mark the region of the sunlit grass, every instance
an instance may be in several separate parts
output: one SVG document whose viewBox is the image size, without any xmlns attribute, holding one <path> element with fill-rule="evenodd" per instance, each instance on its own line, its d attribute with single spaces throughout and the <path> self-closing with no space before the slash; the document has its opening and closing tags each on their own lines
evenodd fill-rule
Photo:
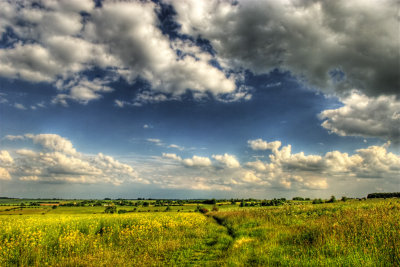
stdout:
<svg viewBox="0 0 400 267">
<path fill-rule="evenodd" d="M 1 242 L 0 249 L 0 265 L 63 265 L 90 265 L 94 266 L 115 264 L 126 265 L 156 265 L 163 262 L 176 263 L 183 261 L 191 261 L 191 258 L 196 259 L 198 255 L 203 253 L 210 239 L 215 239 L 215 244 L 219 243 L 217 239 L 223 236 L 223 227 L 210 223 L 210 219 L 198 213 L 167 214 L 145 213 L 144 214 L 104 215 L 78 215 L 70 216 L 66 215 L 26 216 L 1 216 L 0 238 Z"/>
<path fill-rule="evenodd" d="M 140 212 L 121 214 L 81 214 L 88 208 L 87 212 L 100 211 L 100 207 L 60 208 L 52 209 L 46 206 L 44 214 L 0 216 L 0 266 L 162 266 L 166 265 L 227 266 L 400 266 L 400 200 L 375 200 L 373 201 L 354 201 L 315 205 L 304 203 L 297 205 L 287 205 L 276 207 L 261 207 L 243 208 L 227 205 L 216 212 L 211 212 L 205 215 L 193 212 Z M 77 214 L 66 214 L 75 210 Z"/>
<path fill-rule="evenodd" d="M 400 201 L 376 201 L 328 204 L 318 205 L 300 205 L 216 213 L 212 214 L 220 223 L 228 228 L 235 241 L 228 254 L 230 255 L 226 262 L 230 265 L 252 265 L 321 266 L 399 266 L 400 262 Z"/>
</svg>

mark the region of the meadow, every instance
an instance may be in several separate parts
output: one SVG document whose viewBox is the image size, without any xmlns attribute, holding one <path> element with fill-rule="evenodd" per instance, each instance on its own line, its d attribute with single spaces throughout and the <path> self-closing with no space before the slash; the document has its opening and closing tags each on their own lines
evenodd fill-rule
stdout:
<svg viewBox="0 0 400 267">
<path fill-rule="evenodd" d="M 124 213 L 104 214 L 105 206 L 59 206 L 55 208 L 51 206 L 19 206 L 15 204 L 0 207 L 0 266 L 172 266 L 176 265 L 183 266 L 400 266 L 400 199 L 369 199 L 361 201 L 357 200 L 341 201 L 333 203 L 313 204 L 309 201 L 287 201 L 278 206 L 249 206 L 241 207 L 240 203 L 196 204 L 187 204 L 179 206 L 157 207 L 154 202 L 145 207 L 116 206 L 117 211 L 124 209 Z"/>
</svg>

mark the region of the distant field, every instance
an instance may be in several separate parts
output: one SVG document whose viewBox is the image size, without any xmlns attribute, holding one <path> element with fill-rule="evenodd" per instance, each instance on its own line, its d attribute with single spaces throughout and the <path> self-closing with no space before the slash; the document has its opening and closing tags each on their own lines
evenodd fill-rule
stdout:
<svg viewBox="0 0 400 267">
<path fill-rule="evenodd" d="M 353 201 L 319 204 L 312 204 L 308 202 L 291 202 L 275 207 L 244 207 L 228 204 L 217 206 L 219 211 L 212 211 L 213 205 L 200 205 L 211 211 L 203 214 L 195 211 L 198 204 L 170 207 L 166 213 L 166 207 L 146 207 L 118 206 L 117 210 L 135 211 L 122 214 L 104 214 L 105 207 L 68 207 L 62 206 L 55 208 L 49 206 L 27 207 L 0 206 L 0 266 L 132 266 L 194 265 L 201 266 L 400 266 L 400 199 L 377 200 Z"/>
<path fill-rule="evenodd" d="M 14 215 L 37 214 L 43 214 L 41 213 L 50 214 L 100 214 L 104 213 L 105 207 L 103 206 L 90 206 L 86 207 L 72 206 L 73 207 L 65 206 L 59 206 L 55 209 L 52 208 L 52 206 L 36 206 L 32 207 L 28 206 L 24 207 L 16 206 L 0 206 L 0 221 L 1 219 L 1 215 Z M 146 207 L 118 206 L 118 210 L 123 210 L 129 213 L 134 212 L 138 213 L 147 212 L 165 212 L 167 208 L 166 206 L 162 207 L 156 207 L 152 206 Z M 169 206 L 170 212 L 193 212 L 197 209 L 197 204 L 187 204 L 183 206 Z M 232 209 L 234 206 L 229 205 L 219 206 L 219 207 L 225 210 L 228 209 Z M 203 203 L 202 207 L 205 207 L 211 210 L 213 206 L 211 205 L 204 205 Z"/>
</svg>

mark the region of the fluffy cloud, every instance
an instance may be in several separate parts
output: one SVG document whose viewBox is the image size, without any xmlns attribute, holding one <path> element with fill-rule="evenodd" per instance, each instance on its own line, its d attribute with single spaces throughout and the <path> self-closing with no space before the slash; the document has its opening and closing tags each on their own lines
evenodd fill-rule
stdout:
<svg viewBox="0 0 400 267">
<path fill-rule="evenodd" d="M 11 156 L 8 151 L 4 150 L 1 150 L 0 153 L 0 180 L 11 180 L 11 176 L 7 169 L 7 167 L 11 167 L 14 162 L 14 160 Z"/>
<path fill-rule="evenodd" d="M 257 176 L 254 172 L 248 171 L 247 173 L 246 171 L 242 179 L 243 181 L 252 183 L 254 182 L 258 182 L 262 180 L 258 177 Z"/>
<path fill-rule="evenodd" d="M 170 159 L 177 161 L 180 161 L 178 162 L 182 161 L 182 158 L 173 153 L 163 153 L 162 156 L 163 158 Z"/>
<path fill-rule="evenodd" d="M 100 153 L 94 156 L 78 153 L 69 140 L 60 136 L 53 134 L 43 134 L 37 135 L 27 134 L 23 137 L 40 145 L 41 149 L 37 151 L 26 149 L 21 149 L 14 152 L 16 156 L 13 160 L 8 151 L 1 151 L 0 156 L 0 176 L 4 179 L 13 177 L 22 181 L 31 181 L 55 183 L 110 183 L 116 185 L 126 182 L 137 182 L 148 183 L 148 181 L 141 179 L 136 172 L 131 166 L 120 162 L 109 156 L 104 155 Z M 10 139 L 19 140 L 19 138 L 8 138 Z"/>
<path fill-rule="evenodd" d="M 246 166 L 256 171 L 261 176 L 273 183 L 278 184 L 286 188 L 301 187 L 312 189 L 327 189 L 330 181 L 336 177 L 349 178 L 347 177 L 370 178 L 376 179 L 383 178 L 393 180 L 398 179 L 400 172 L 400 156 L 387 151 L 388 143 L 383 146 L 371 146 L 367 148 L 356 150 L 355 154 L 351 155 L 337 151 L 327 152 L 324 156 L 316 155 L 306 155 L 302 152 L 293 154 L 291 151 L 291 144 L 278 149 L 272 150 L 272 154 L 269 157 L 269 162 L 256 161 L 247 163 Z"/>
<path fill-rule="evenodd" d="M 213 162 L 207 157 L 202 157 L 194 155 L 190 158 L 183 159 L 178 155 L 171 153 L 163 153 L 162 158 L 169 161 L 178 162 L 175 166 L 167 165 L 163 162 L 158 170 L 157 177 L 153 178 L 153 182 L 167 188 L 175 188 L 199 190 L 229 191 L 233 189 L 232 185 L 236 185 L 245 183 L 246 172 L 248 171 L 241 169 L 239 163 L 233 155 L 226 154 L 222 155 L 214 155 L 213 158 L 217 161 Z"/>
<path fill-rule="evenodd" d="M 276 150 L 281 146 L 281 142 L 280 141 L 276 141 L 272 142 L 269 143 L 261 139 L 258 139 L 254 140 L 248 140 L 248 145 L 254 150 L 271 150 L 275 151 Z"/>
<path fill-rule="evenodd" d="M 73 155 L 77 153 L 70 140 L 67 139 L 55 134 L 41 134 L 37 135 L 27 134 L 26 133 L 25 138 L 30 139 L 32 139 L 35 144 L 40 144 L 43 149 L 54 152 L 61 152 L 61 153 L 69 155 Z"/>
<path fill-rule="evenodd" d="M 90 101 L 95 100 L 101 98 L 101 93 L 111 92 L 113 89 L 107 85 L 110 81 L 110 79 L 106 77 L 102 79 L 97 78 L 93 80 L 89 80 L 85 77 L 76 76 L 71 80 L 67 82 L 69 83 L 64 83 L 64 81 L 60 80 L 56 83 L 56 87 L 60 90 L 60 93 L 53 99 L 52 103 L 59 103 L 65 106 L 68 106 L 67 101 L 68 99 L 76 101 L 82 104 L 86 104 Z"/>
<path fill-rule="evenodd" d="M 157 15 L 160 7 L 152 2 L 125 2 L 105 1 L 101 7 L 95 8 L 93 1 L 41 1 L 35 6 L 28 1 L 1 2 L 0 34 L 6 33 L 7 29 L 12 30 L 17 39 L 4 40 L 6 46 L 0 50 L 0 75 L 34 81 L 53 82 L 63 89 L 53 101 L 65 104 L 68 99 L 84 103 L 100 98 L 101 94 L 112 91 L 107 81 L 90 81 L 85 77 L 71 85 L 70 81 L 79 73 L 97 67 L 108 70 L 130 82 L 134 82 L 139 78 L 147 80 L 151 88 L 140 93 L 132 105 L 178 98 L 190 88 L 198 98 L 209 92 L 222 101 L 235 101 L 239 99 L 250 99 L 251 95 L 246 90 L 242 91 L 234 84 L 240 79 L 238 75 L 229 74 L 233 70 L 249 69 L 255 73 L 265 73 L 277 68 L 290 71 L 299 78 L 323 90 L 333 88 L 338 92 L 356 88 L 371 96 L 381 94 L 398 94 L 399 82 L 397 78 L 399 65 L 394 55 L 398 55 L 397 28 L 397 13 L 392 7 L 397 4 L 394 0 L 376 1 L 337 1 L 330 3 L 323 1 L 240 1 L 236 3 L 229 1 L 211 1 L 203 2 L 191 0 L 179 1 L 168 0 L 177 12 L 176 20 L 181 26 L 181 33 L 210 40 L 215 56 L 205 52 L 189 40 L 171 39 L 160 31 Z M 217 60 L 224 69 L 219 69 L 210 64 L 211 60 Z M 84 18 L 83 11 L 90 15 Z"/>
<path fill-rule="evenodd" d="M 225 166 L 229 168 L 236 168 L 240 167 L 240 163 L 238 161 L 235 156 L 225 153 L 224 155 L 213 155 L 212 158 L 214 159 Z"/>
<path fill-rule="evenodd" d="M 396 0 L 352 1 L 339 0 L 334 2 L 298 0 L 282 1 L 228 1 L 164 0 L 173 6 L 177 13 L 174 19 L 181 25 L 180 33 L 192 37 L 188 39 L 171 38 L 162 32 L 157 14 L 162 8 L 154 2 L 132 1 L 103 1 L 101 7 L 95 7 L 93 1 L 37 1 L 36 6 L 26 0 L 4 2 L 0 4 L 0 31 L 4 45 L 0 50 L 0 75 L 4 77 L 19 78 L 35 82 L 52 82 L 59 91 L 53 102 L 66 105 L 68 101 L 77 101 L 84 104 L 100 98 L 102 94 L 112 91 L 109 79 L 92 80 L 82 74 L 97 67 L 110 73 L 117 78 L 121 77 L 130 83 L 143 79 L 147 81 L 150 87 L 144 89 L 130 102 L 119 100 L 115 103 L 121 107 L 177 99 L 189 89 L 195 98 L 200 99 L 210 94 L 222 101 L 250 100 L 251 96 L 247 87 L 237 85 L 242 82 L 240 72 L 247 69 L 257 74 L 269 72 L 274 69 L 288 70 L 300 80 L 313 87 L 343 95 L 354 87 L 369 96 L 398 94 L 398 40 L 396 4 Z M 199 37 L 208 40 L 213 50 L 212 55 L 190 41 Z M 218 62 L 220 68 L 209 62 Z"/>
<path fill-rule="evenodd" d="M 398 94 L 399 82 L 398 75 L 399 63 L 397 59 L 399 54 L 398 47 L 397 10 L 392 8 L 397 4 L 395 0 L 375 1 L 348 1 L 342 0 L 333 2 L 297 0 L 281 1 L 223 1 L 169 0 L 177 12 L 176 19 L 181 26 L 182 33 L 209 40 L 223 66 L 229 68 L 245 68 L 257 73 L 265 73 L 277 68 L 290 71 L 293 75 L 322 90 L 333 88 L 338 92 L 345 91 L 356 88 L 371 96 L 383 94 Z"/>
<path fill-rule="evenodd" d="M 212 190 L 222 186 L 223 190 L 245 189 L 243 188 L 253 189 L 284 188 L 289 189 L 294 187 L 299 188 L 317 189 L 318 186 L 322 186 L 318 189 L 325 189 L 327 185 L 326 179 L 318 177 L 302 177 L 300 173 L 306 169 L 312 172 L 316 170 L 310 168 L 306 168 L 299 166 L 297 170 L 288 171 L 282 164 L 277 164 L 276 160 L 264 163 L 260 161 L 246 163 L 243 168 L 235 156 L 226 153 L 223 155 L 213 155 L 212 158 L 216 161 L 212 162 L 206 157 L 200 157 L 195 155 L 191 158 L 183 159 L 175 154 L 163 153 L 163 158 L 180 163 L 174 167 L 170 167 L 167 171 L 170 175 L 162 175 L 163 179 L 158 182 L 166 187 L 179 188 L 191 188 L 195 185 L 198 177 L 207 177 L 207 180 L 200 180 L 204 190 L 208 188 Z M 291 163 L 293 166 L 298 157 L 296 154 Z M 282 153 L 287 153 L 292 154 L 284 148 Z M 304 164 L 300 158 L 300 163 Z"/>
<path fill-rule="evenodd" d="M 205 177 L 197 176 L 192 178 L 188 181 L 187 179 L 182 179 L 181 177 L 177 177 L 179 181 L 179 183 L 169 183 L 164 186 L 165 187 L 170 188 L 196 190 L 208 191 L 212 190 L 217 191 L 231 191 L 232 189 L 231 187 L 227 185 L 221 184 L 216 180 L 211 180 L 208 176 L 207 178 Z"/>
<path fill-rule="evenodd" d="M 186 166 L 189 167 L 207 167 L 212 165 L 211 160 L 207 157 L 202 157 L 194 155 L 192 158 L 183 159 L 182 163 Z"/>
<path fill-rule="evenodd" d="M 100 98 L 102 94 L 113 91 L 108 85 L 109 79 L 90 80 L 81 73 L 97 67 L 112 73 L 116 78 L 123 77 L 128 83 L 134 83 L 138 78 L 146 80 L 150 84 L 150 88 L 140 93 L 132 104 L 139 105 L 147 102 L 156 102 L 178 98 L 188 90 L 192 90 L 196 94 L 205 95 L 209 93 L 220 99 L 222 95 L 237 99 L 251 96 L 241 93 L 237 95 L 236 80 L 239 78 L 229 72 L 225 72 L 209 63 L 213 57 L 196 46 L 191 41 L 171 40 L 158 27 L 160 23 L 157 16 L 160 6 L 152 2 L 131 1 L 127 2 L 115 1 L 104 1 L 101 7 L 94 8 L 94 1 L 57 1 L 38 1 L 35 6 L 31 2 L 22 0 L 17 2 L 1 2 L 0 34 L 7 34 L 6 29 L 16 35 L 14 40 L 3 39 L 3 43 L 9 41 L 4 48 L 0 49 L 0 76 L 25 79 L 29 81 L 53 83 L 60 91 L 53 102 L 65 105 L 69 99 L 85 104 L 90 101 Z M 145 95 L 153 97 L 143 99 Z"/>
<path fill-rule="evenodd" d="M 26 110 L 27 109 L 23 104 L 19 103 L 15 103 L 14 106 L 16 108 L 20 110 Z"/>
<path fill-rule="evenodd" d="M 0 167 L 0 180 L 11 180 L 11 177 L 8 171 L 4 168 Z"/>
<path fill-rule="evenodd" d="M 400 174 L 400 157 L 394 154 L 387 151 L 385 146 L 372 146 L 365 149 L 361 149 L 357 150 L 358 155 L 363 159 L 361 165 L 354 168 L 357 176 L 364 178 L 384 178 L 390 176 L 398 178 Z"/>
<path fill-rule="evenodd" d="M 325 120 L 322 124 L 322 126 L 331 132 L 343 136 L 352 136 L 375 137 L 385 140 L 390 140 L 396 143 L 400 143 L 400 102 L 393 96 L 368 97 L 354 91 L 349 97 L 341 99 L 345 106 L 336 109 L 326 110 L 320 114 L 320 118 Z"/>
<path fill-rule="evenodd" d="M 246 166 L 257 171 L 262 172 L 267 170 L 267 164 L 266 164 L 259 160 L 252 162 L 248 162 L 247 161 Z"/>
<path fill-rule="evenodd" d="M 0 151 L 0 162 L 3 164 L 9 164 L 13 163 L 13 159 L 9 153 L 9 152 L 5 150 L 1 150 L 3 151 Z"/>
<path fill-rule="evenodd" d="M 293 154 L 291 145 L 281 146 L 281 141 L 269 142 L 257 138 L 257 144 L 263 144 L 262 148 L 269 147 L 266 149 L 271 150 L 266 161 L 259 160 L 240 164 L 236 157 L 227 153 L 212 156 L 213 162 L 207 157 L 194 156 L 184 159 L 174 153 L 163 153 L 157 164 L 158 168 L 155 174 L 153 165 L 149 165 L 146 177 L 150 177 L 152 182 L 165 188 L 207 190 L 218 190 L 244 192 L 249 189 L 253 192 L 282 191 L 333 190 L 339 183 L 343 183 L 345 187 L 357 183 L 378 183 L 397 184 L 400 173 L 400 156 L 388 151 L 389 143 L 382 146 L 372 146 L 356 150 L 353 154 L 344 153 L 339 151 L 328 152 L 324 155 L 307 155 L 302 152 Z M 165 164 L 170 162 L 177 164 Z"/>
<path fill-rule="evenodd" d="M 195 167 L 193 168 L 200 167 L 208 167 L 212 165 L 212 164 L 211 160 L 207 157 L 203 157 L 195 155 L 190 158 L 183 159 L 175 154 L 173 153 L 163 153 L 162 156 L 166 159 L 170 159 L 181 163 L 183 166 L 188 167 Z"/>
</svg>

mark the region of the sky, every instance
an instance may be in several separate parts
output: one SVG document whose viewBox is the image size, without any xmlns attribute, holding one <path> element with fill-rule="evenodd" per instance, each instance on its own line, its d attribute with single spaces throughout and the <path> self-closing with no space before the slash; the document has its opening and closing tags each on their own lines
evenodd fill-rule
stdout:
<svg viewBox="0 0 400 267">
<path fill-rule="evenodd" d="M 365 197 L 369 192 L 400 192 L 400 50 L 398 2 L 394 0 L 346 1 L 298 0 L 266 1 L 168 0 L 142 1 L 40 0 L 0 1 L 0 196 L 34 198 L 249 198 L 271 199 L 277 197 Z"/>
</svg>

